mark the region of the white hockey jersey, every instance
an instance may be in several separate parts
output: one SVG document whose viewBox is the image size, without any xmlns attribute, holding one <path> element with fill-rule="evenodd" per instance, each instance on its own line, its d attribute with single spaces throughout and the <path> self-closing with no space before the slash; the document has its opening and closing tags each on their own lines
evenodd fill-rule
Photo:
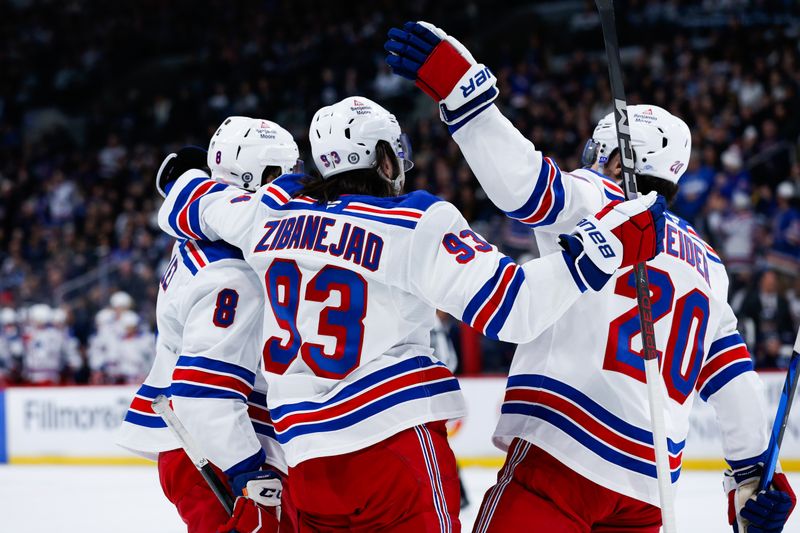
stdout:
<svg viewBox="0 0 800 533">
<path fill-rule="evenodd" d="M 103 372 L 111 356 L 111 352 L 114 346 L 117 336 L 114 329 L 108 324 L 98 328 L 90 338 L 87 351 L 89 367 L 94 371 L 99 372 Z"/>
<path fill-rule="evenodd" d="M 24 336 L 23 372 L 25 379 L 32 383 L 38 384 L 45 383 L 60 383 L 62 372 L 69 368 L 74 362 L 69 356 L 69 348 L 66 338 L 61 331 L 51 325 L 42 327 L 30 327 Z"/>
<path fill-rule="evenodd" d="M 107 351 L 107 358 L 103 367 L 106 372 L 113 382 L 137 384 L 142 382 L 150 369 L 153 361 L 155 349 L 155 340 L 151 333 L 139 331 L 131 335 L 120 335 Z"/>
<path fill-rule="evenodd" d="M 157 307 L 158 334 L 155 359 L 148 375 L 132 402 L 117 436 L 118 444 L 140 455 L 155 460 L 159 452 L 175 449 L 179 446 L 164 422 L 152 409 L 152 400 L 161 393 L 169 397 L 175 412 L 211 461 L 230 477 L 257 469 L 266 462 L 285 473 L 286 465 L 266 407 L 266 385 L 259 371 L 263 345 L 261 330 L 264 300 L 258 279 L 243 260 L 240 251 L 224 243 L 198 242 L 182 240 L 175 244 L 171 260 L 161 279 Z"/>
<path fill-rule="evenodd" d="M 581 294 L 561 254 L 519 267 L 476 234 L 452 205 L 422 191 L 394 198 L 348 195 L 325 205 L 299 194 L 298 176 L 286 175 L 251 195 L 209 180 L 198 170 L 184 174 L 172 187 L 158 215 L 161 228 L 180 238 L 222 239 L 242 249 L 246 260 L 258 274 L 268 298 L 264 318 L 266 377 L 269 385 L 268 400 L 278 440 L 285 450 L 290 467 L 311 458 L 341 454 L 364 448 L 407 428 L 430 421 L 463 417 L 464 403 L 457 381 L 449 370 L 432 356 L 430 337 L 436 307 L 461 318 L 489 336 L 515 342 L 529 341 L 560 316 Z"/>
<path fill-rule="evenodd" d="M 12 373 L 13 370 L 21 364 L 24 353 L 24 341 L 22 335 L 19 334 L 15 326 L 0 329 L 0 381 Z"/>
<path fill-rule="evenodd" d="M 648 503 L 659 505 L 653 445 L 643 363 L 634 278 L 631 269 L 618 273 L 599 293 L 588 293 L 538 338 L 519 347 L 513 360 L 501 416 L 493 441 L 504 450 L 516 436 L 532 442 L 592 481 Z M 657 346 L 660 351 L 667 407 L 666 420 L 673 482 L 678 479 L 692 404 L 697 394 L 715 408 L 723 438 L 725 457 L 734 468 L 757 461 L 767 447 L 767 420 L 761 382 L 755 372 L 748 351 L 736 328 L 736 318 L 727 302 L 728 278 L 720 258 L 683 219 L 667 213 L 664 252 L 648 263 Z M 595 212 L 610 201 L 623 199 L 623 191 L 612 181 L 586 168 L 567 173 L 539 152 L 493 105 L 452 135 L 492 201 L 509 215 L 532 227 L 543 254 L 556 250 L 558 233 L 568 232 L 580 218 Z"/>
</svg>

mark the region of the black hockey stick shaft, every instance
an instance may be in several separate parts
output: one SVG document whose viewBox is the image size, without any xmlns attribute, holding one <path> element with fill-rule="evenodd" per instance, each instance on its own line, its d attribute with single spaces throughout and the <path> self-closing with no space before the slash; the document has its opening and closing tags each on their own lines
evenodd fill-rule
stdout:
<svg viewBox="0 0 800 533">
<path fill-rule="evenodd" d="M 614 112 L 617 125 L 618 142 L 622 173 L 623 188 L 627 200 L 636 198 L 638 193 L 634 169 L 634 153 L 632 148 L 626 99 L 623 82 L 620 56 L 612 0 L 596 0 L 599 11 L 608 59 L 611 90 L 614 103 Z M 644 262 L 635 265 L 636 290 L 643 347 L 643 358 L 647 360 L 659 358 L 656 346 L 648 275 Z"/>
<path fill-rule="evenodd" d="M 645 262 L 634 265 L 638 311 L 640 320 L 642 343 L 642 355 L 644 362 L 648 399 L 650 408 L 655 460 L 655 470 L 659 491 L 663 530 L 666 533 L 675 533 L 677 529 L 675 524 L 674 503 L 672 492 L 672 476 L 669 459 L 662 389 L 662 380 L 659 368 L 659 360 L 656 345 L 648 276 Z M 610 83 L 613 100 L 624 191 L 627 199 L 631 200 L 638 196 L 627 104 L 624 88 L 620 55 L 615 20 L 613 0 L 596 0 L 604 38 L 609 67 Z"/>
<path fill-rule="evenodd" d="M 228 515 L 233 515 L 234 502 L 233 498 L 224 484 L 213 469 L 210 463 L 207 463 L 197 469 L 224 508 Z"/>
<path fill-rule="evenodd" d="M 162 418 L 177 440 L 219 501 L 228 515 L 233 515 L 234 500 L 226 486 L 213 469 L 207 458 L 203 456 L 194 440 L 170 406 L 169 401 L 164 395 L 159 395 L 153 400 L 152 405 L 154 412 Z"/>
</svg>

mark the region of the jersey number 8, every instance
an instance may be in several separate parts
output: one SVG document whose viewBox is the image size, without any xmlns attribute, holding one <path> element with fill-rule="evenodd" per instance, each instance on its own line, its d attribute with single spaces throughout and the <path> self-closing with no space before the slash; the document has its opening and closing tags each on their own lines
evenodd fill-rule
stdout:
<svg viewBox="0 0 800 533">
<path fill-rule="evenodd" d="M 238 302 L 239 296 L 236 290 L 225 288 L 218 293 L 213 318 L 213 322 L 217 327 L 224 328 L 228 328 L 234 321 L 236 309 Z"/>
</svg>

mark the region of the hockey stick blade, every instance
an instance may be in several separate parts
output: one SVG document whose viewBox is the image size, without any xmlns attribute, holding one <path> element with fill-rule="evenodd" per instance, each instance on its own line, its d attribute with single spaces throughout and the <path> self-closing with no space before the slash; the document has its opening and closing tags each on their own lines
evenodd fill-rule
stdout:
<svg viewBox="0 0 800 533">
<path fill-rule="evenodd" d="M 203 456 L 194 440 L 170 406 L 169 401 L 164 395 L 158 395 L 152 402 L 153 411 L 161 417 L 176 438 L 183 449 L 216 496 L 228 515 L 233 515 L 234 502 L 233 498 L 225 485 L 213 469 L 208 459 Z"/>
<path fill-rule="evenodd" d="M 765 463 L 764 471 L 759 483 L 759 491 L 767 490 L 772 481 L 777 465 L 780 449 L 798 384 L 798 366 L 800 362 L 800 331 L 799 329 L 796 339 L 791 359 L 787 370 L 787 374 L 781 394 L 778 407 L 772 428 Z"/>
</svg>

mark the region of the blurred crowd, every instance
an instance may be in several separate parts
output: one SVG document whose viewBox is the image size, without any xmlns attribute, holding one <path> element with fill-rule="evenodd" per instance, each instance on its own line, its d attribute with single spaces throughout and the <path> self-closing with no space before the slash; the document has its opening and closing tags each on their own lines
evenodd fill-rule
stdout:
<svg viewBox="0 0 800 533">
<path fill-rule="evenodd" d="M 65 384 L 126 384 L 141 383 L 149 370 L 155 354 L 155 337 L 141 321 L 137 313 L 132 310 L 133 300 L 127 293 L 119 291 L 112 294 L 108 306 L 100 310 L 95 317 L 95 329 L 85 346 L 81 344 L 70 327 L 69 310 L 65 307 L 54 307 L 41 303 L 18 309 L 7 307 L 0 309 L 0 385 L 21 383 L 42 386 Z"/>
<path fill-rule="evenodd" d="M 483 0 L 350 3 L 270 0 L 238 3 L 210 0 L 202 10 L 188 0 L 119 2 L 11 0 L 0 19 L 0 287 L 3 329 L 0 352 L 5 382 L 118 382 L 138 379 L 140 360 L 117 354 L 97 355 L 105 343 L 115 353 L 126 339 L 142 337 L 152 358 L 157 279 L 171 250 L 171 241 L 159 232 L 154 217 L 160 201 L 151 183 L 163 155 L 184 144 L 203 145 L 224 117 L 234 114 L 271 118 L 289 129 L 307 154 L 306 128 L 315 109 L 350 94 L 363 94 L 393 109 L 412 139 L 416 166 L 407 187 L 427 189 L 455 204 L 476 229 L 515 258 L 537 254 L 529 230 L 503 217 L 487 200 L 427 98 L 384 67 L 382 44 L 391 25 L 423 17 L 455 34 L 499 77 L 500 105 L 516 126 L 564 168 L 578 167 L 580 153 L 596 122 L 612 108 L 594 2 L 540 3 Z M 655 103 L 685 118 L 693 133 L 693 156 L 672 209 L 693 224 L 725 260 L 731 275 L 731 300 L 759 368 L 784 366 L 800 319 L 800 233 L 798 141 L 800 130 L 800 10 L 794 2 L 729 0 L 710 2 L 632 0 L 623 4 L 618 20 L 629 103 Z M 507 369 L 514 348 L 466 334 L 455 321 L 444 320 L 457 352 L 481 355 L 473 370 L 501 372 Z"/>
</svg>

